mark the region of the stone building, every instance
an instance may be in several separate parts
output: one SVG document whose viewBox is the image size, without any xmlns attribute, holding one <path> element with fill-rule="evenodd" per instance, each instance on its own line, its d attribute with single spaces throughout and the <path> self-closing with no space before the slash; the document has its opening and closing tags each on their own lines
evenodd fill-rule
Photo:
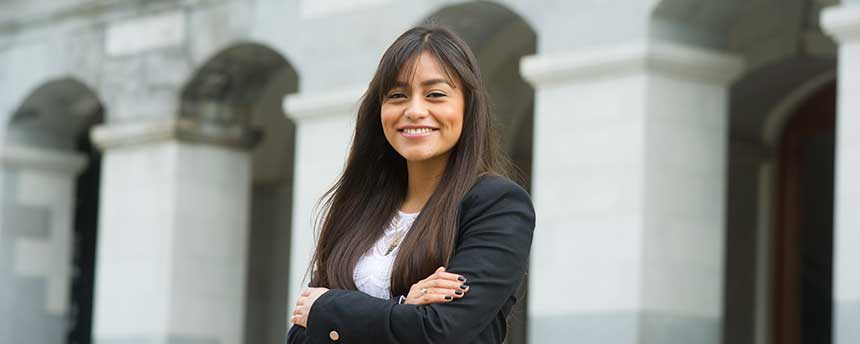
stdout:
<svg viewBox="0 0 860 344">
<path fill-rule="evenodd" d="M 312 219 L 316 201 L 341 171 L 357 104 L 384 49 L 406 28 L 428 21 L 449 25 L 466 39 L 477 54 L 492 95 L 507 151 L 524 172 L 538 213 L 526 301 L 513 317 L 509 343 L 860 343 L 860 0 L 506 0 L 502 1 L 294 0 L 5 0 L 0 3 L 0 185 L 0 343 L 283 343 L 288 313 L 300 288 L 313 243 Z"/>
</svg>

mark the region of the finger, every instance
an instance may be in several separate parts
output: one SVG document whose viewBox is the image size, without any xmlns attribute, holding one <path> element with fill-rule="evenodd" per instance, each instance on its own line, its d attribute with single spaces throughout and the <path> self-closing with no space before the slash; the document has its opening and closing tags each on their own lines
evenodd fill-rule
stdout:
<svg viewBox="0 0 860 344">
<path fill-rule="evenodd" d="M 426 279 L 429 280 L 433 280 L 440 279 L 449 280 L 453 281 L 466 282 L 466 278 L 463 275 L 446 272 L 440 268 L 433 274 Z"/>
<path fill-rule="evenodd" d="M 428 293 L 422 297 L 422 301 L 426 304 L 439 303 L 444 303 L 452 301 L 454 299 L 452 295 L 434 294 L 432 294 Z"/>
<path fill-rule="evenodd" d="M 302 292 L 301 296 L 309 296 L 311 291 L 310 289 L 306 289 Z"/>
<path fill-rule="evenodd" d="M 423 288 L 438 288 L 449 289 L 453 291 L 456 290 L 467 291 L 469 286 L 459 281 L 441 280 L 434 280 L 424 283 Z"/>
<path fill-rule="evenodd" d="M 439 279 L 437 278 L 442 278 L 443 274 L 445 274 L 445 267 L 443 266 L 438 267 L 431 276 L 434 278 Z"/>
<path fill-rule="evenodd" d="M 447 295 L 449 295 L 453 297 L 454 298 L 462 298 L 465 294 L 465 292 L 461 290 L 456 290 L 441 288 L 431 288 L 433 289 L 428 289 L 428 294 L 442 295 L 443 297 Z"/>
</svg>

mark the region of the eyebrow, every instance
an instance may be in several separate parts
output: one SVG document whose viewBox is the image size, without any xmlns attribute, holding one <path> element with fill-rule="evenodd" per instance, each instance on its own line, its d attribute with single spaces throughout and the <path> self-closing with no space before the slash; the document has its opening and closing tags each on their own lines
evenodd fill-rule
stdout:
<svg viewBox="0 0 860 344">
<path fill-rule="evenodd" d="M 432 79 L 431 79 L 423 81 L 418 85 L 423 86 L 429 86 L 441 83 L 447 84 L 450 87 L 455 88 L 454 86 L 445 79 L 438 78 Z M 400 81 L 395 81 L 394 84 L 395 87 L 409 87 L 408 83 Z"/>
</svg>

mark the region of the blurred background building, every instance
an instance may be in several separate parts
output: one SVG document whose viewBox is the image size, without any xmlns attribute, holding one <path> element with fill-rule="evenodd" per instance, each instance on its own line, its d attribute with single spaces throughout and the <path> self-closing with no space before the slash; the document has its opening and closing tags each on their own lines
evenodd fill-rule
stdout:
<svg viewBox="0 0 860 344">
<path fill-rule="evenodd" d="M 312 219 L 315 202 L 340 172 L 350 138 L 356 106 L 385 48 L 408 27 L 430 20 L 458 31 L 476 52 L 496 108 L 506 149 L 525 174 L 538 214 L 526 300 L 514 314 L 508 343 L 704 343 L 763 344 L 860 343 L 860 0 L 520 0 L 492 1 L 297 0 L 1 0 L 0 5 L 0 189 L 0 343 L 153 343 L 284 343 L 288 313 L 297 296 L 313 244 Z"/>
</svg>

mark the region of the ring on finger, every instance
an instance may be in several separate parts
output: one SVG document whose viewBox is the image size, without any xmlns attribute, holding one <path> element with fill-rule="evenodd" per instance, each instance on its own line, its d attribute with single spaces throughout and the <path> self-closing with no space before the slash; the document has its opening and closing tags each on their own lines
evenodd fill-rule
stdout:
<svg viewBox="0 0 860 344">
<path fill-rule="evenodd" d="M 422 296 L 427 294 L 428 292 L 428 288 L 422 288 L 420 291 L 422 295 Z"/>
</svg>

